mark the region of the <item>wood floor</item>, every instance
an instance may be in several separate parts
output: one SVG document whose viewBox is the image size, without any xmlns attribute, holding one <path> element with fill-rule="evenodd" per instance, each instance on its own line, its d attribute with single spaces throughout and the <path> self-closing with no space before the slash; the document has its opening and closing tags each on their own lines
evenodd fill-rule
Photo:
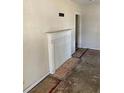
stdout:
<svg viewBox="0 0 124 93">
<path fill-rule="evenodd" d="M 53 76 L 55 75 L 50 75 L 41 82 L 34 88 L 28 93 L 100 93 L 100 51 L 96 50 L 89 49 L 80 57 L 80 61 L 78 60 L 76 65 L 73 65 L 73 67 L 65 65 L 67 66 L 65 68 L 70 67 L 68 68 L 72 68 L 67 71 L 70 73 L 66 74 L 63 73 L 67 72 L 66 71 L 62 73 L 60 70 L 61 74 L 60 75 L 64 74 L 64 76 L 66 78 L 60 78 L 62 79 L 55 77 Z M 60 68 L 63 69 L 64 69 L 64 68 Z M 74 59 L 73 61 L 75 61 Z M 59 73 L 58 74 L 59 76 Z"/>
</svg>

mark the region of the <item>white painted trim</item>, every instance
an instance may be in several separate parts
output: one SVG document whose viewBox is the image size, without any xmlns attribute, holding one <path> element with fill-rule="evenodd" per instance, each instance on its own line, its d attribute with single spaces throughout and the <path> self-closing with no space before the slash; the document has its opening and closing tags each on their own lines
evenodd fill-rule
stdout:
<svg viewBox="0 0 124 93">
<path fill-rule="evenodd" d="M 23 93 L 27 93 L 28 92 L 33 88 L 45 78 L 49 75 L 49 71 L 47 74 L 42 77 L 37 81 L 33 84 L 27 88 L 25 89 Z"/>
<path fill-rule="evenodd" d="M 90 48 L 88 49 L 100 50 L 99 48 Z"/>
<path fill-rule="evenodd" d="M 48 36 L 48 44 L 49 58 L 49 70 L 51 74 L 54 74 L 55 72 L 55 66 L 53 62 L 54 62 L 54 46 L 53 42 L 54 44 L 53 40 L 51 40 L 52 37 L 49 33 Z"/>
<path fill-rule="evenodd" d="M 101 50 L 98 48 L 94 48 L 84 47 L 80 47 L 82 48 L 86 48 L 96 50 Z"/>
<path fill-rule="evenodd" d="M 71 29 L 68 29 L 59 31 L 51 32 L 47 32 L 48 42 L 48 47 L 49 61 L 49 70 L 51 74 L 54 74 L 56 69 L 58 68 L 55 64 L 55 48 L 54 50 L 55 45 L 55 41 L 59 39 L 64 39 L 62 38 L 68 37 L 70 42 L 70 52 L 69 59 L 71 56 L 71 49 L 72 51 L 71 46 L 71 41 L 72 43 L 71 39 L 72 35 L 70 34 L 72 34 L 72 30 Z"/>
</svg>

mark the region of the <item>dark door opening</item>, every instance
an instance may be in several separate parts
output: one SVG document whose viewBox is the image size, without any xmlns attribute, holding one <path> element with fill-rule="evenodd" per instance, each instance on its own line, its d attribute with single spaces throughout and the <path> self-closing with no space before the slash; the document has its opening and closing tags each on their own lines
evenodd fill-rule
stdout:
<svg viewBox="0 0 124 93">
<path fill-rule="evenodd" d="M 80 18 L 80 16 L 76 14 L 75 17 L 75 45 L 76 51 L 79 47 L 78 48 L 79 43 L 78 45 L 79 41 L 79 34 L 80 22 L 79 16 Z"/>
</svg>

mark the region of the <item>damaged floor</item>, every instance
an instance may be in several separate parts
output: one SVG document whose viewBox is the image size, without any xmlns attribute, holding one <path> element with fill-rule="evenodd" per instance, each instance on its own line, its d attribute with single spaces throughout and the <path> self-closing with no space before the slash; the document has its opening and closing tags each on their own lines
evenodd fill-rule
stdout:
<svg viewBox="0 0 124 93">
<path fill-rule="evenodd" d="M 50 75 L 47 77 L 35 87 L 28 93 L 100 93 L 100 52 L 98 50 L 86 49 L 80 49 L 77 54 L 78 54 L 76 58 L 76 54 L 70 59 L 63 65 L 58 69 L 54 75 Z"/>
</svg>

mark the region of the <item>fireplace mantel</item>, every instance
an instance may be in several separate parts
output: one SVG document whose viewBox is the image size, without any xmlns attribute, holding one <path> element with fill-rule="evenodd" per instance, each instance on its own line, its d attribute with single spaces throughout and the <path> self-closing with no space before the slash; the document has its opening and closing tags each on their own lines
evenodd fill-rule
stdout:
<svg viewBox="0 0 124 93">
<path fill-rule="evenodd" d="M 51 74 L 54 74 L 56 69 L 60 67 L 65 61 L 71 57 L 71 36 L 72 30 L 70 29 L 63 29 L 65 30 L 60 30 L 51 32 L 47 32 L 48 42 L 48 46 L 49 62 L 49 69 Z"/>
</svg>

